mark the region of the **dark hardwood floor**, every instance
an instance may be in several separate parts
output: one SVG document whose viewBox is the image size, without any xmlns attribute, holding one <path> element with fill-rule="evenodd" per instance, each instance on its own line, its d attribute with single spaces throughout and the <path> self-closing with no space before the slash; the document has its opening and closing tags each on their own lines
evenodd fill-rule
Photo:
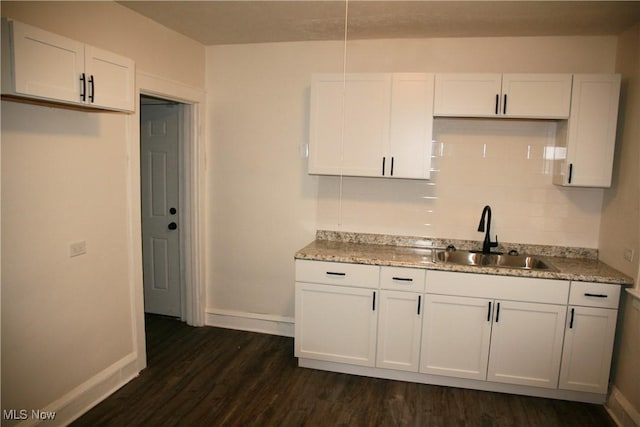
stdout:
<svg viewBox="0 0 640 427">
<path fill-rule="evenodd" d="M 325 426 L 578 426 L 615 426 L 602 406 L 563 401 L 377 379 L 299 368 L 293 355 L 293 339 L 289 338 L 209 327 L 193 328 L 173 319 L 147 315 L 148 366 L 139 376 L 77 420 L 73 426 Z"/>
</svg>

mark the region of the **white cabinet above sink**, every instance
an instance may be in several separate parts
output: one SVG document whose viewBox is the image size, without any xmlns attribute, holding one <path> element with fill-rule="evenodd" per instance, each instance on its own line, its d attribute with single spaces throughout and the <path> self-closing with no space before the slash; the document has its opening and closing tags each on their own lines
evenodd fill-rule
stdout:
<svg viewBox="0 0 640 427">
<path fill-rule="evenodd" d="M 570 111 L 572 74 L 459 74 L 436 74 L 435 79 L 434 104 L 434 115 L 449 117 L 525 118 L 532 119 L 565 119 L 569 117 Z"/>
</svg>

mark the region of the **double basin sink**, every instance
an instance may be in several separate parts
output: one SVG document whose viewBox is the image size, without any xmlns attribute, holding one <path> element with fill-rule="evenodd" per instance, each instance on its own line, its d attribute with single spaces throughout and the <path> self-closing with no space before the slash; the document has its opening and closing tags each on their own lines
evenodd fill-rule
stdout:
<svg viewBox="0 0 640 427">
<path fill-rule="evenodd" d="M 443 262 L 457 265 L 487 267 L 497 267 L 521 269 L 555 271 L 555 267 L 546 261 L 536 257 L 524 255 L 508 255 L 496 253 L 492 253 L 486 254 L 481 252 L 471 251 L 441 251 L 436 254 L 436 262 Z"/>
</svg>

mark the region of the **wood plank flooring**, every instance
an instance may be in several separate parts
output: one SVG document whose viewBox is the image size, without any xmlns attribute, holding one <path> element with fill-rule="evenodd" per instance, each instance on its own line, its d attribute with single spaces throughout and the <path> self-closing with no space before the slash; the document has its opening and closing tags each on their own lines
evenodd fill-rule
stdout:
<svg viewBox="0 0 640 427">
<path fill-rule="evenodd" d="M 298 368 L 293 353 L 293 339 L 275 336 L 209 327 L 192 328 L 174 319 L 146 315 L 148 367 L 135 379 L 78 419 L 72 426 L 380 426 L 562 426 L 599 427 L 615 425 L 602 406 L 563 401 L 377 379 Z"/>
</svg>

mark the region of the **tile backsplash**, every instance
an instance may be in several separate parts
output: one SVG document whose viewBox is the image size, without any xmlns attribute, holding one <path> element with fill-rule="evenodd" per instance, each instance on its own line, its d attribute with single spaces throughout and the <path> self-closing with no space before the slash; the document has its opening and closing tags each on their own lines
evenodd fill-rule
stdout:
<svg viewBox="0 0 640 427">
<path fill-rule="evenodd" d="M 598 244 L 600 217 L 603 195 L 603 189 L 563 188 L 552 184 L 552 162 L 556 122 L 547 120 L 471 119 L 436 118 L 434 122 L 434 134 L 431 181 L 423 181 L 344 177 L 320 177 L 318 187 L 318 229 L 476 240 L 482 240 L 483 235 L 476 230 L 483 207 L 490 204 L 492 213 L 491 238 L 511 242 L 596 248 Z"/>
</svg>

